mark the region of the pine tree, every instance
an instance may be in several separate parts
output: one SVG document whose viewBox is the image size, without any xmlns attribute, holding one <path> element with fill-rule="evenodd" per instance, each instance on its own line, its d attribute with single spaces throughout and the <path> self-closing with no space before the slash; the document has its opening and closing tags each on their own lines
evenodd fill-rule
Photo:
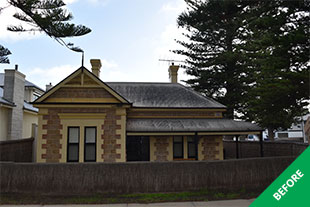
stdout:
<svg viewBox="0 0 310 207">
<path fill-rule="evenodd" d="M 264 1 L 257 1 L 255 7 L 251 8 L 257 18 L 248 26 L 253 33 L 249 38 L 245 47 L 249 57 L 248 62 L 250 62 L 255 72 L 253 73 L 255 80 L 252 84 L 251 89 L 244 100 L 243 109 L 244 118 L 258 123 L 263 127 L 268 128 L 268 132 L 270 139 L 274 138 L 274 130 L 279 129 L 287 129 L 297 120 L 295 119 L 307 112 L 306 105 L 308 105 L 309 95 L 309 70 L 307 64 L 309 64 L 309 2 L 300 0 L 290 1 L 278 0 L 268 2 Z"/>
<path fill-rule="evenodd" d="M 9 60 L 7 56 L 11 54 L 11 52 L 6 48 L 1 45 L 0 46 L 0 64 L 3 63 L 9 63 Z"/>
<path fill-rule="evenodd" d="M 91 32 L 92 30 L 82 25 L 76 25 L 70 22 L 73 17 L 71 13 L 68 13 L 66 9 L 64 9 L 65 3 L 61 0 L 7 0 L 8 4 L 15 7 L 20 9 L 21 11 L 14 14 L 14 17 L 22 22 L 26 23 L 32 27 L 29 30 L 21 25 L 12 25 L 7 28 L 9 31 L 16 32 L 42 32 L 54 39 L 59 43 L 64 46 L 75 51 L 79 48 L 72 47 L 72 43 L 66 43 L 63 38 L 68 37 L 75 37 L 85 35 Z M 5 58 L 6 62 L 8 62 L 7 55 L 0 57 Z M 7 54 L 3 49 L 4 53 L 2 54 Z"/>
<path fill-rule="evenodd" d="M 239 50 L 240 44 L 244 44 L 240 40 L 247 32 L 244 27 L 245 7 L 248 5 L 239 0 L 232 1 L 230 0 L 211 0 L 207 1 L 185 0 L 188 6 L 188 10 L 179 15 L 177 22 L 178 26 L 187 29 L 186 35 L 187 41 L 176 41 L 185 48 L 182 50 L 174 50 L 175 53 L 186 56 L 186 66 L 187 64 L 186 73 L 194 77 L 185 82 L 199 92 L 207 96 L 210 96 L 227 106 L 228 108 L 226 116 L 230 118 L 234 117 L 234 110 L 238 110 L 243 93 L 247 90 L 247 86 L 248 76 L 244 66 L 244 58 Z"/>
<path fill-rule="evenodd" d="M 270 138 L 273 138 L 273 130 L 281 128 L 288 128 L 296 119 L 307 111 L 305 107 L 309 100 L 309 27 L 309 1 L 303 0 L 286 1 L 282 0 L 265 1 L 261 0 L 252 1 L 242 0 L 233 1 L 227 0 L 211 0 L 207 1 L 185 0 L 188 5 L 188 10 L 179 15 L 177 22 L 179 26 L 187 29 L 187 41 L 177 41 L 186 49 L 173 51 L 178 54 L 186 56 L 187 68 L 186 72 L 194 77 L 185 82 L 196 90 L 208 96 L 212 96 L 222 103 L 228 106 L 228 117 L 233 117 L 233 111 L 239 112 L 243 119 L 256 122 L 261 126 L 269 129 Z"/>
</svg>

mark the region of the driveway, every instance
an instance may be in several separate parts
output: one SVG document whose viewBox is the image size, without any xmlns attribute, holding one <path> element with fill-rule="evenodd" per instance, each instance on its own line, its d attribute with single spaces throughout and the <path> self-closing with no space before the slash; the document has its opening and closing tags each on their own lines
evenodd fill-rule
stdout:
<svg viewBox="0 0 310 207">
<path fill-rule="evenodd" d="M 94 205 L 90 204 L 72 205 L 19 205 L 17 206 L 32 207 L 247 207 L 255 200 L 253 199 L 248 200 L 242 199 L 238 199 L 240 200 L 231 200 L 219 201 L 199 202 L 182 202 L 162 203 L 141 204 L 102 204 Z M 11 207 L 16 206 L 18 205 L 3 205 L 0 207 Z"/>
</svg>

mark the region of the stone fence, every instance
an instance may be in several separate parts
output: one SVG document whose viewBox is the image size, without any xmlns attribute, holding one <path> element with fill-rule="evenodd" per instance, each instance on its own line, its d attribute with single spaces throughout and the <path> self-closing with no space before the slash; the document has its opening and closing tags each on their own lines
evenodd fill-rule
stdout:
<svg viewBox="0 0 310 207">
<path fill-rule="evenodd" d="M 83 195 L 107 193 L 127 193 L 150 192 L 167 192 L 192 191 L 204 189 L 224 191 L 234 191 L 245 190 L 249 192 L 256 192 L 264 190 L 283 170 L 294 161 L 295 157 L 273 157 L 271 158 L 256 158 L 235 160 L 213 161 L 187 161 L 165 162 L 142 162 L 120 163 L 75 163 L 49 164 L 27 163 L 0 163 L 0 193 L 24 193 L 32 195 L 36 194 L 45 195 Z"/>
<path fill-rule="evenodd" d="M 297 156 L 301 154 L 309 145 L 304 143 L 282 142 L 276 142 L 267 141 L 263 142 L 263 147 L 264 157 L 268 157 L 289 156 Z M 255 141 L 240 141 L 238 142 L 239 154 L 239 158 L 247 158 L 260 157 L 260 143 Z M 235 159 L 236 157 L 236 142 L 234 141 L 229 141 L 225 140 L 224 142 L 223 140 L 224 152 L 224 159 Z"/>
<path fill-rule="evenodd" d="M 33 146 L 34 138 L 29 138 L 27 139 L 16 140 L 2 141 L 0 143 L 0 161 L 4 161 L 21 162 L 32 162 L 33 158 Z"/>
</svg>

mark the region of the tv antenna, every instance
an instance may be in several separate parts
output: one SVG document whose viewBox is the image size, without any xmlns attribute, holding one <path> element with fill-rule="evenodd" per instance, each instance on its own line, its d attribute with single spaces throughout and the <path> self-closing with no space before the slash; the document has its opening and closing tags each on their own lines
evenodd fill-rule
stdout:
<svg viewBox="0 0 310 207">
<path fill-rule="evenodd" d="M 186 61 L 179 60 L 165 59 L 159 59 L 159 61 L 167 62 L 172 65 L 175 65 L 173 64 L 177 62 L 186 63 Z"/>
</svg>

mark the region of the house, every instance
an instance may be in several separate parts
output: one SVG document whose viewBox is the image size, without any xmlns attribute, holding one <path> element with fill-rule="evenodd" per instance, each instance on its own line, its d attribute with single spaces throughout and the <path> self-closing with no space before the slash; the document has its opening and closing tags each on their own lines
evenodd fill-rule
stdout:
<svg viewBox="0 0 310 207">
<path fill-rule="evenodd" d="M 304 127 L 305 139 L 306 141 L 304 142 L 308 142 L 309 145 L 310 143 L 310 116 L 308 116 L 306 121 L 305 122 Z"/>
<path fill-rule="evenodd" d="M 307 114 L 300 117 L 296 117 L 297 123 L 293 123 L 290 128 L 282 130 L 275 131 L 275 138 L 279 140 L 283 140 L 298 141 L 307 142 L 308 140 L 306 132 L 306 125 L 307 121 L 310 117 L 310 114 Z"/>
<path fill-rule="evenodd" d="M 5 70 L 5 73 L 0 73 L 0 137 L 0 141 L 12 140 L 16 140 L 24 138 L 28 138 L 33 137 L 35 132 L 35 128 L 38 123 L 38 109 L 34 107 L 30 103 L 43 94 L 44 90 L 29 81 L 25 80 L 25 75 L 18 71 L 18 67 L 17 64 L 15 69 Z"/>
<path fill-rule="evenodd" d="M 35 101 L 33 105 L 39 109 L 39 118 L 37 152 L 37 162 L 115 162 L 138 161 L 162 161 L 185 160 L 223 160 L 223 135 L 261 134 L 262 129 L 254 124 L 227 119 L 223 119 L 223 112 L 227 111 L 225 106 L 190 89 L 178 83 L 177 78 L 178 66 L 172 64 L 169 68 L 170 83 L 107 82 L 103 82 L 99 78 L 101 63 L 99 59 L 91 59 L 92 72 L 82 66 Z"/>
</svg>

